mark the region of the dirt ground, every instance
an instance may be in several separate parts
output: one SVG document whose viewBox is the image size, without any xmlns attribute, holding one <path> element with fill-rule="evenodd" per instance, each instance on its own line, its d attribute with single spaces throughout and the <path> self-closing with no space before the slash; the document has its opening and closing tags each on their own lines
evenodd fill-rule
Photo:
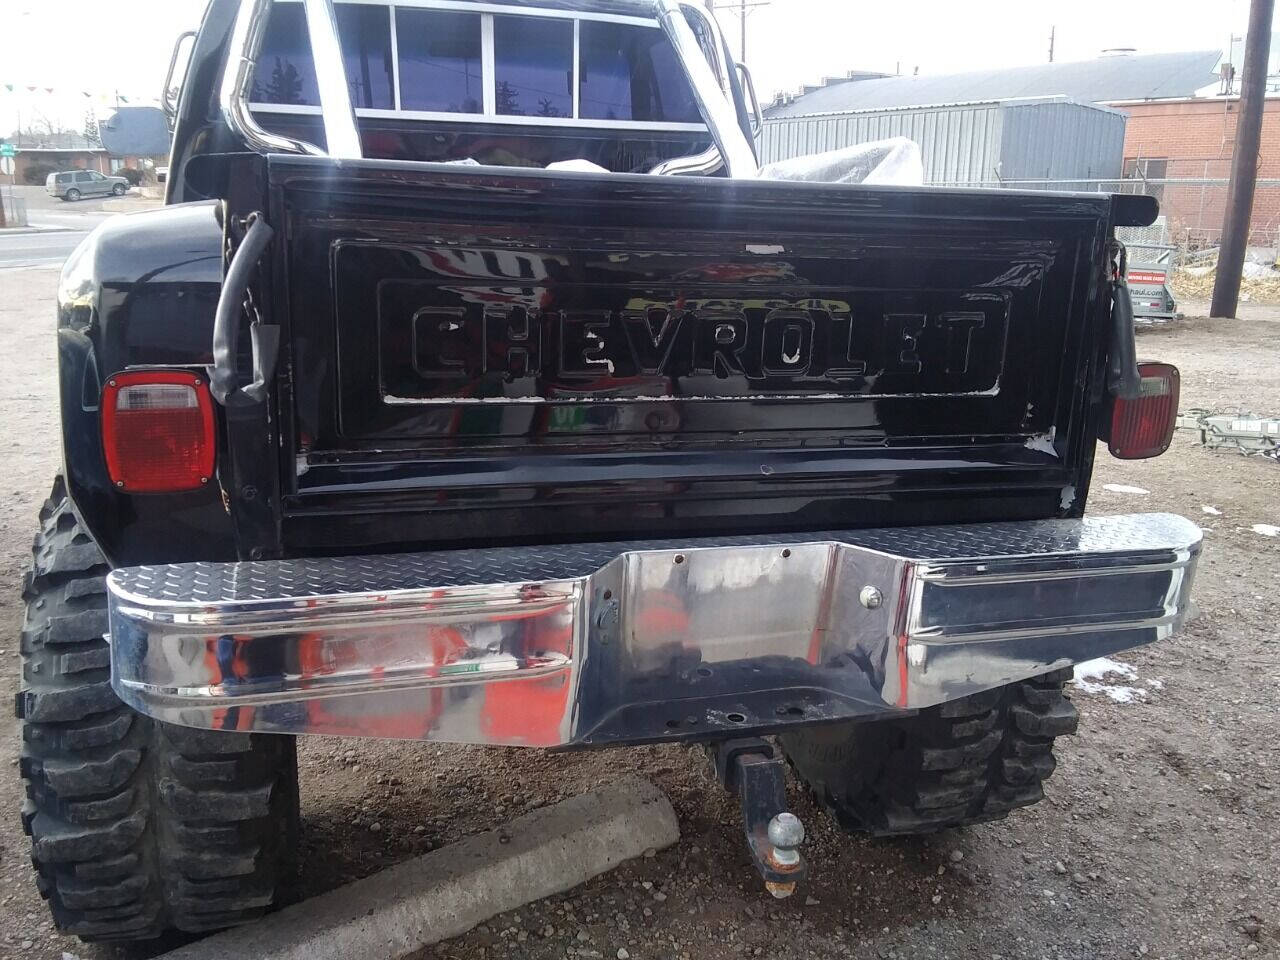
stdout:
<svg viewBox="0 0 1280 960">
<path fill-rule="evenodd" d="M 1060 764 L 1043 803 L 997 823 L 916 840 L 880 841 L 840 835 L 793 783 L 791 804 L 809 828 L 810 881 L 787 902 L 767 898 L 749 865 L 735 803 L 707 778 L 702 754 L 671 746 L 559 756 L 516 750 L 306 739 L 300 750 L 305 825 L 303 894 L 319 892 L 634 770 L 664 787 L 680 816 L 683 838 L 675 848 L 629 864 L 572 892 L 506 915 L 423 955 L 450 958 L 792 958 L 1201 958 L 1273 956 L 1280 952 L 1280 767 L 1276 749 L 1280 700 L 1280 539 L 1253 531 L 1253 524 L 1280 524 L 1280 463 L 1202 450 L 1183 432 L 1164 459 L 1125 464 L 1100 455 L 1090 510 L 1096 513 L 1167 510 L 1195 518 L 1207 533 L 1196 593 L 1200 616 L 1177 638 L 1123 657 L 1134 676 L 1105 678 L 1113 687 L 1071 693 L 1082 714 L 1080 735 L 1060 742 Z M 0 272 L 0 607 L 0 696 L 11 704 L 18 684 L 19 587 L 37 509 L 57 464 L 52 301 L 56 271 Z M 1188 321 L 1141 335 L 1140 354 L 1177 363 L 1183 371 L 1184 407 L 1280 414 L 1280 311 L 1250 305 L 1241 321 Z M 19 819 L 18 726 L 5 708 L 0 804 L 0 956 L 19 958 L 114 958 L 147 954 L 87 946 L 55 934 L 32 880 Z"/>
</svg>

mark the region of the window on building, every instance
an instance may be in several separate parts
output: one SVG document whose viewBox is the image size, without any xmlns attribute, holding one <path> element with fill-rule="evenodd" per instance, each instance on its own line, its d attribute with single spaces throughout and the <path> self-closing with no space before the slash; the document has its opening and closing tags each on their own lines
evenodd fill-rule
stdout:
<svg viewBox="0 0 1280 960">
<path fill-rule="evenodd" d="M 431 111 L 474 114 L 483 112 L 483 68 L 481 14 L 450 11 L 397 8 L 396 25 L 399 56 L 401 107 L 406 110 Z"/>
<path fill-rule="evenodd" d="M 1127 179 L 1161 180 L 1167 178 L 1168 158 L 1125 158 L 1124 163 L 1124 169 L 1123 176 Z"/>
<path fill-rule="evenodd" d="M 494 17 L 494 75 L 496 94 L 496 110 L 498 114 L 565 118 L 573 116 L 573 94 L 574 25 L 572 20 L 500 15 Z"/>
<path fill-rule="evenodd" d="M 701 115 L 674 51 L 661 29 L 609 22 L 584 21 L 580 25 L 580 87 L 579 116 L 590 119 L 665 122 L 701 122 Z"/>
<path fill-rule="evenodd" d="M 1149 181 L 1163 181 L 1168 175 L 1168 158 L 1126 158 L 1123 163 L 1123 177 L 1127 180 L 1140 181 L 1131 188 L 1121 191 L 1139 194 L 1146 194 L 1154 197 L 1158 200 L 1163 200 L 1164 183 L 1153 183 Z"/>
<path fill-rule="evenodd" d="M 318 106 L 320 102 L 303 5 L 299 3 L 272 4 L 250 98 L 253 102 L 286 105 Z M 337 3 L 335 9 L 345 68 L 353 105 L 357 107 L 390 109 L 394 107 L 389 8 L 373 5 Z"/>
</svg>

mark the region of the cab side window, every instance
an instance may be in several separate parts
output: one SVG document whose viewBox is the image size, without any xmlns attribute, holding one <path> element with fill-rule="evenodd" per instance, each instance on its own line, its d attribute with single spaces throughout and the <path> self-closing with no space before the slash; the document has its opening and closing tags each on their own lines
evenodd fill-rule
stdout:
<svg viewBox="0 0 1280 960">
<path fill-rule="evenodd" d="M 611 22 L 583 21 L 580 28 L 580 116 L 589 119 L 693 123 L 702 122 L 701 114 L 672 47 L 660 29 Z"/>
</svg>

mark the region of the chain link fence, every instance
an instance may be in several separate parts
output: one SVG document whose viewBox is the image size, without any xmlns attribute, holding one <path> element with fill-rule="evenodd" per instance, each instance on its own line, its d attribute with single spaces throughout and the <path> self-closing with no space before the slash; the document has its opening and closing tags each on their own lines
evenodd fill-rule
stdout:
<svg viewBox="0 0 1280 960">
<path fill-rule="evenodd" d="M 1230 159 L 1127 162 L 1132 175 L 1117 179 L 1048 180 L 1036 179 L 940 183 L 935 185 L 1152 195 L 1160 204 L 1160 218 L 1151 227 L 1118 229 L 1118 236 L 1129 248 L 1171 248 L 1171 282 L 1177 296 L 1200 300 L 1211 295 L 1228 194 Z M 1248 241 L 1249 251 L 1244 271 L 1242 299 L 1280 303 L 1280 178 L 1262 178 L 1258 179 Z M 1147 175 L 1155 170 L 1163 174 L 1157 178 Z"/>
<path fill-rule="evenodd" d="M 15 194 L 11 187 L 0 185 L 0 206 L 3 210 L 3 215 L 0 219 L 6 228 L 23 227 L 28 225 L 25 199 Z"/>
<path fill-rule="evenodd" d="M 1144 194 L 1155 197 L 1160 203 L 1162 223 L 1153 233 L 1141 237 L 1144 243 L 1175 246 L 1188 252 L 1216 248 L 1220 241 L 1229 183 L 1229 160 L 1170 160 L 1163 164 L 1165 176 L 1154 178 L 1138 175 L 1117 179 L 1046 180 L 1040 179 L 939 183 L 946 186 L 995 187 L 1024 190 L 1044 190 Z M 1258 179 L 1250 231 L 1249 246 L 1280 250 L 1280 178 Z"/>
</svg>

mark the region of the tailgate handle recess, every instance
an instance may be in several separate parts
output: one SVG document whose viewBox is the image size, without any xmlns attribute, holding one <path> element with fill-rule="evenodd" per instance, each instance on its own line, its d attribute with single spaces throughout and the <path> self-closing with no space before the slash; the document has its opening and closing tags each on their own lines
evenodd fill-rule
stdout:
<svg viewBox="0 0 1280 960">
<path fill-rule="evenodd" d="M 274 232 L 259 212 L 248 216 L 246 234 L 233 256 L 224 279 L 215 316 L 212 350 L 214 362 L 209 372 L 212 395 L 225 406 L 237 389 L 236 361 L 241 320 L 254 271 Z M 268 384 L 275 368 L 279 343 L 279 328 L 255 320 L 250 327 L 254 381 L 240 391 L 251 401 L 260 402 L 265 398 Z"/>
</svg>

